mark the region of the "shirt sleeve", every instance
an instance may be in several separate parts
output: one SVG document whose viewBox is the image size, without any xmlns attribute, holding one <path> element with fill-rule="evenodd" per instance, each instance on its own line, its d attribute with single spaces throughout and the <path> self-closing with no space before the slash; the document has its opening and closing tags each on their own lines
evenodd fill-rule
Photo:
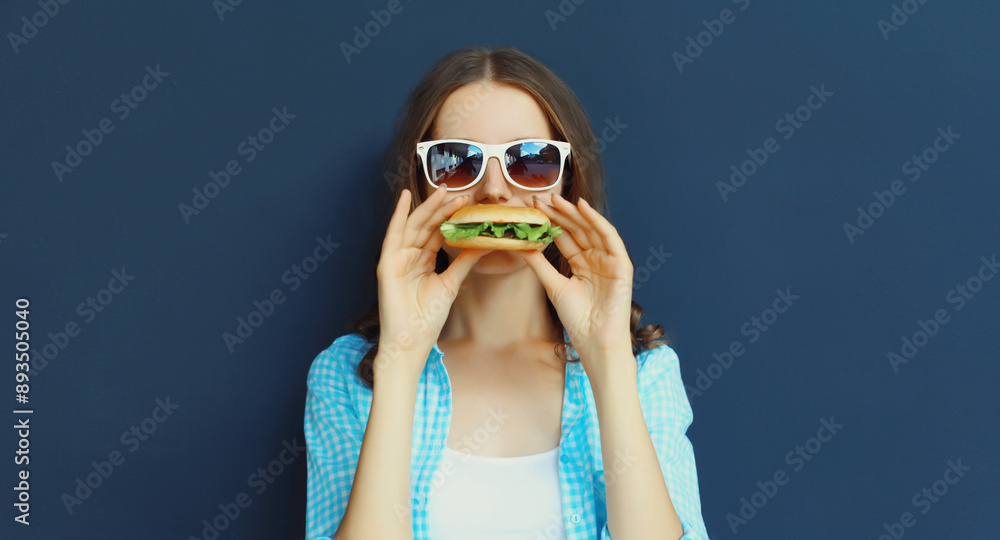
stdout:
<svg viewBox="0 0 1000 540">
<path fill-rule="evenodd" d="M 637 381 L 641 407 L 672 503 L 684 530 L 681 540 L 709 540 L 702 515 L 695 458 L 692 444 L 685 433 L 693 420 L 693 415 L 681 376 L 678 357 L 670 345 L 661 345 L 653 349 L 641 352 L 647 356 L 638 368 Z M 600 540 L 613 540 L 606 522 L 600 536 Z"/>
<path fill-rule="evenodd" d="M 310 368 L 307 380 L 307 394 L 304 417 L 304 431 L 307 449 L 307 497 L 306 540 L 327 540 L 333 537 L 345 513 L 359 457 L 364 429 L 350 399 L 345 370 L 350 369 L 346 347 L 338 347 L 336 343 L 318 355 Z"/>
</svg>

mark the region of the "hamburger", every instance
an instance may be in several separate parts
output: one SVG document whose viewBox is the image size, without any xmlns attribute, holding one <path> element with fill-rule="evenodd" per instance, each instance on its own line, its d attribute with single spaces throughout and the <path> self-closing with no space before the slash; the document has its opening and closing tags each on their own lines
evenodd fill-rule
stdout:
<svg viewBox="0 0 1000 540">
<path fill-rule="evenodd" d="M 452 247 L 494 250 L 526 250 L 537 249 L 545 246 L 562 233 L 561 227 L 551 225 L 546 214 L 539 210 L 529 207 L 518 207 L 490 204 L 481 204 L 459 208 L 448 220 L 441 224 L 440 230 L 447 244 Z"/>
</svg>

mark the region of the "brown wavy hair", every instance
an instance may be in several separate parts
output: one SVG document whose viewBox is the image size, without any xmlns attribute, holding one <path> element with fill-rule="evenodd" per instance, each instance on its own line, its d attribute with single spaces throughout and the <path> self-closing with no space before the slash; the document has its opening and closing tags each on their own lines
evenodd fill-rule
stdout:
<svg viewBox="0 0 1000 540">
<path fill-rule="evenodd" d="M 411 213 L 423 200 L 423 173 L 414 150 L 417 142 L 430 139 L 434 121 L 445 99 L 455 90 L 470 83 L 487 82 L 510 85 L 525 90 L 534 97 L 548 118 L 556 139 L 569 142 L 572 146 L 570 165 L 564 173 L 563 197 L 575 205 L 581 196 L 603 215 L 607 215 L 607 200 L 604 188 L 605 173 L 597 141 L 586 112 L 568 85 L 546 66 L 517 48 L 505 47 L 490 49 L 482 47 L 465 47 L 443 57 L 428 71 L 407 99 L 383 163 L 382 172 L 390 205 L 383 208 L 385 231 L 391 211 L 404 188 L 411 192 Z M 380 327 L 377 299 L 370 309 L 353 323 L 353 328 L 375 346 L 368 350 L 357 368 L 358 375 L 370 389 L 374 386 L 373 364 L 377 353 Z M 659 323 L 638 328 L 643 309 L 634 299 L 631 303 L 630 329 L 633 354 L 671 342 Z M 566 277 L 572 276 L 569 265 L 553 242 L 542 253 Z M 569 343 L 565 341 L 554 346 L 555 353 L 567 362 L 580 361 L 569 356 Z M 436 261 L 436 272 L 443 272 L 449 264 L 446 252 L 439 250 Z M 557 327 L 564 330 L 552 302 L 546 299 L 548 310 Z M 465 103 L 462 107 L 475 109 L 476 104 Z M 368 277 L 375 274 L 376 258 Z"/>
</svg>

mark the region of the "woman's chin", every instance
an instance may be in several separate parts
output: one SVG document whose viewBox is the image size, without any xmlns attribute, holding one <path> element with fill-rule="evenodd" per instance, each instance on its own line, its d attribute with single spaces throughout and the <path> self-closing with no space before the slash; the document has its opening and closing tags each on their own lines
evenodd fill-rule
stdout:
<svg viewBox="0 0 1000 540">
<path fill-rule="evenodd" d="M 474 268 L 482 270 L 488 268 L 496 267 L 500 269 L 505 269 L 518 268 L 526 264 L 524 260 L 513 251 L 507 250 L 495 250 L 486 254 L 478 261 Z"/>
<path fill-rule="evenodd" d="M 480 258 L 473 267 L 471 271 L 486 274 L 496 274 L 505 273 L 522 268 L 526 263 L 516 252 L 509 250 L 493 250 Z M 451 261 L 461 252 L 460 248 L 445 247 L 448 256 Z"/>
</svg>

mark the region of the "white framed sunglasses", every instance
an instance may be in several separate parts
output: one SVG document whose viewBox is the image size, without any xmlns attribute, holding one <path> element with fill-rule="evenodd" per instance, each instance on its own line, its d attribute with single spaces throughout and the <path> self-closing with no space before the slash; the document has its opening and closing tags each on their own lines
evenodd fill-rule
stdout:
<svg viewBox="0 0 1000 540">
<path fill-rule="evenodd" d="M 420 157 L 426 179 L 435 190 L 443 184 L 448 191 L 464 190 L 476 184 L 483 178 L 488 160 L 495 156 L 501 163 L 504 176 L 509 183 L 524 190 L 537 191 L 550 189 L 560 182 L 564 172 L 565 164 L 571 153 L 571 145 L 567 142 L 543 139 L 523 139 L 501 144 L 487 144 L 461 139 L 444 139 L 418 142 L 415 153 Z"/>
</svg>

